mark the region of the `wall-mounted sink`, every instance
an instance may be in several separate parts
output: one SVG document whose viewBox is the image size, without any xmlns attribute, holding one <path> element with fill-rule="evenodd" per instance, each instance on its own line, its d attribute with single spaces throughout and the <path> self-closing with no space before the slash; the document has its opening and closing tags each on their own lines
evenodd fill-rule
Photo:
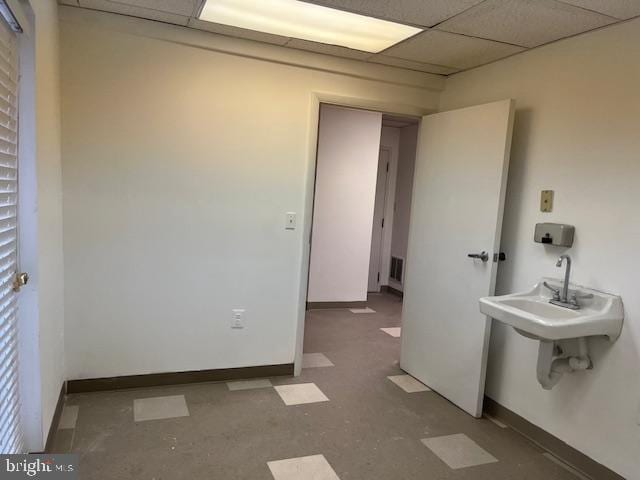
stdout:
<svg viewBox="0 0 640 480">
<path fill-rule="evenodd" d="M 486 297 L 480 299 L 480 309 L 482 313 L 510 326 L 523 335 L 539 341 L 537 372 L 538 382 L 546 389 L 550 389 L 557 384 L 564 373 L 592 368 L 586 338 L 599 336 L 608 338 L 611 342 L 615 341 L 621 333 L 624 314 L 622 301 L 620 297 L 569 283 L 565 298 L 560 301 L 559 296 L 564 283 L 560 280 L 544 278 L 529 291 L 502 296 Z"/>
<path fill-rule="evenodd" d="M 607 336 L 612 342 L 620 335 L 623 319 L 623 305 L 620 297 L 575 285 L 569 284 L 569 293 L 576 296 L 580 308 L 575 310 L 551 304 L 553 296 L 550 289 L 544 286 L 545 281 L 551 288 L 562 289 L 562 281 L 545 278 L 528 291 L 503 296 L 485 297 L 480 299 L 480 308 L 481 312 L 499 321 L 512 326 L 520 333 L 531 338 L 551 340 L 557 340 L 596 336 Z"/>
</svg>

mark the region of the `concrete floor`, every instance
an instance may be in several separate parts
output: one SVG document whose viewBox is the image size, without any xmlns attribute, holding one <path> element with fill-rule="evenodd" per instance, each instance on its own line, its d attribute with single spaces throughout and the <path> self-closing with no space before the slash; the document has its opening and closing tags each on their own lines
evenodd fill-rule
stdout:
<svg viewBox="0 0 640 480">
<path fill-rule="evenodd" d="M 328 480 L 463 479 L 576 480 L 576 476 L 548 458 L 542 451 L 515 432 L 486 419 L 474 419 L 432 391 L 407 392 L 386 377 L 403 374 L 398 365 L 400 341 L 379 329 L 400 326 L 401 303 L 397 297 L 382 294 L 371 296 L 369 306 L 376 312 L 355 314 L 345 309 L 309 311 L 304 346 L 305 353 L 322 353 L 334 366 L 304 368 L 301 377 L 270 378 L 273 388 L 265 382 L 236 384 L 214 383 L 138 389 L 67 396 L 62 422 L 54 440 L 55 453 L 80 453 L 80 479 L 174 479 Z M 298 393 L 294 387 L 277 390 L 278 386 L 315 383 Z M 319 392 L 318 402 L 287 406 L 284 401 L 312 401 Z M 458 466 L 462 462 L 482 464 L 454 469 L 445 462 Z M 307 358 L 311 361 L 325 360 L 319 355 Z M 310 456 L 302 461 L 276 462 Z"/>
</svg>

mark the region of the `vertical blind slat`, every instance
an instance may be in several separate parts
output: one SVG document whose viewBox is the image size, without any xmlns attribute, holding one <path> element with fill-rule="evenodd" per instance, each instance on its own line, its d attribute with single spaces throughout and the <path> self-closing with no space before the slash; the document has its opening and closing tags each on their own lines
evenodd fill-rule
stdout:
<svg viewBox="0 0 640 480">
<path fill-rule="evenodd" d="M 13 290 L 12 285 L 17 263 L 17 183 L 18 173 L 17 148 L 18 144 L 17 105 L 19 71 L 17 34 L 7 25 L 4 19 L 0 19 L 0 454 L 23 453 L 20 414 L 20 400 L 18 378 L 19 367 L 18 362 L 16 294 Z"/>
</svg>

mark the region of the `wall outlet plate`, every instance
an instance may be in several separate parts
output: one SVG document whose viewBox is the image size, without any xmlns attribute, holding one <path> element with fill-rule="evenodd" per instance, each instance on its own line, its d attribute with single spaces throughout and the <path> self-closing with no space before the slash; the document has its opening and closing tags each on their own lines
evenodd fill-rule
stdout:
<svg viewBox="0 0 640 480">
<path fill-rule="evenodd" d="M 233 309 L 232 311 L 231 328 L 234 329 L 240 329 L 244 328 L 245 313 L 245 309 Z"/>
<path fill-rule="evenodd" d="M 540 211 L 545 213 L 552 212 L 553 208 L 554 192 L 553 190 L 542 190 L 541 192 Z"/>
<path fill-rule="evenodd" d="M 286 213 L 285 222 L 285 229 L 290 230 L 295 230 L 297 225 L 297 217 L 295 212 L 288 212 Z"/>
</svg>

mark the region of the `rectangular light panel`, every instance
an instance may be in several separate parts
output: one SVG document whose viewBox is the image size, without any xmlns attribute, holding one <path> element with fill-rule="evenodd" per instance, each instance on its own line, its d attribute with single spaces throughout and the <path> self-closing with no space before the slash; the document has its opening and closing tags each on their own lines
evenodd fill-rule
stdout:
<svg viewBox="0 0 640 480">
<path fill-rule="evenodd" d="M 297 0 L 207 0 L 199 17 L 202 20 L 277 35 L 344 47 L 373 53 L 377 53 L 397 43 L 422 31 L 421 29 L 406 25 L 308 3 Z"/>
</svg>

